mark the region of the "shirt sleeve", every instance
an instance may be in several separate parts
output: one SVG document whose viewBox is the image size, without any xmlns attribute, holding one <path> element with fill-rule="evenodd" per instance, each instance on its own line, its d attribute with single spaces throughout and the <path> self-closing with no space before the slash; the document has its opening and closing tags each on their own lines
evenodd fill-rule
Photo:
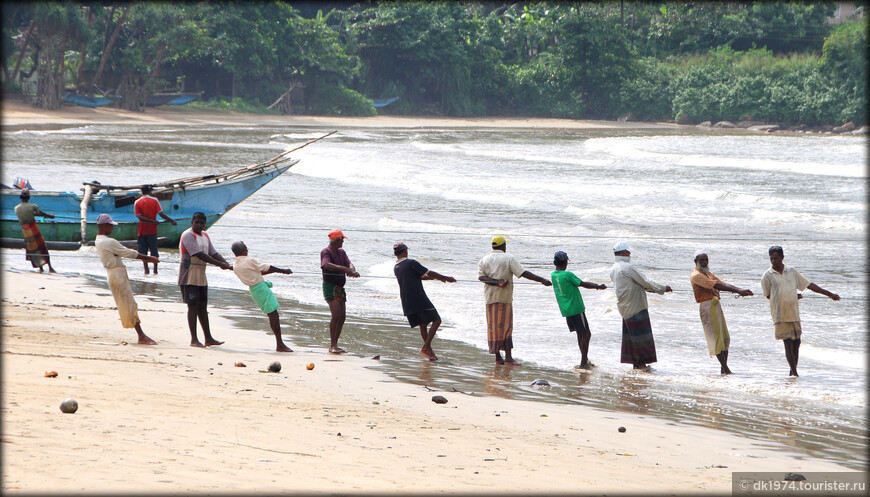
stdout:
<svg viewBox="0 0 870 497">
<path fill-rule="evenodd" d="M 428 271 L 428 269 L 420 263 L 418 261 L 414 260 L 413 264 L 413 268 L 416 274 L 421 277 L 425 275 Z"/>
<path fill-rule="evenodd" d="M 797 270 L 795 268 L 795 279 L 796 287 L 801 291 L 805 291 L 811 282 L 806 278 Z"/>
<path fill-rule="evenodd" d="M 771 294 L 771 287 L 769 279 L 766 272 L 762 277 L 761 281 L 762 293 L 764 297 L 769 298 Z"/>
<path fill-rule="evenodd" d="M 203 237 L 205 235 L 208 242 L 208 255 L 213 256 L 217 254 L 218 254 L 209 237 L 203 233 Z"/>
<path fill-rule="evenodd" d="M 573 273 L 570 273 L 570 279 L 572 283 L 576 286 L 578 286 L 583 283 L 582 279 L 581 279 Z"/>
<path fill-rule="evenodd" d="M 645 274 L 635 267 L 631 266 L 630 268 L 627 268 L 627 273 L 632 279 L 643 287 L 647 291 L 661 294 L 665 294 L 665 286 L 654 282 L 648 279 Z"/>
<path fill-rule="evenodd" d="M 116 239 L 110 238 L 111 242 L 110 243 L 109 250 L 118 256 L 126 258 L 135 259 L 137 258 L 139 254 L 136 250 L 130 249 L 124 246 Z"/>
<path fill-rule="evenodd" d="M 180 244 L 183 246 L 187 253 L 191 256 L 195 255 L 201 252 L 201 250 L 196 240 L 195 235 L 191 232 L 184 232 L 180 240 Z"/>
<path fill-rule="evenodd" d="M 484 262 L 486 258 L 482 258 L 479 262 L 478 268 L 479 272 L 479 276 L 487 276 Z"/>
<path fill-rule="evenodd" d="M 272 266 L 269 264 L 260 262 L 260 261 L 256 259 L 252 259 L 252 262 L 256 269 L 262 273 L 262 272 L 267 270 Z"/>
<path fill-rule="evenodd" d="M 718 280 L 714 277 L 708 277 L 703 274 L 699 272 L 692 275 L 691 280 L 692 284 L 705 289 L 709 290 L 713 290 Z"/>
<path fill-rule="evenodd" d="M 520 277 L 526 270 L 522 265 L 515 257 L 511 256 L 510 263 L 510 267 L 511 271 L 516 277 Z"/>
<path fill-rule="evenodd" d="M 328 249 L 323 249 L 321 252 L 321 265 L 320 263 L 321 268 L 325 268 L 323 267 L 328 263 L 332 262 L 331 254 L 330 253 Z"/>
</svg>

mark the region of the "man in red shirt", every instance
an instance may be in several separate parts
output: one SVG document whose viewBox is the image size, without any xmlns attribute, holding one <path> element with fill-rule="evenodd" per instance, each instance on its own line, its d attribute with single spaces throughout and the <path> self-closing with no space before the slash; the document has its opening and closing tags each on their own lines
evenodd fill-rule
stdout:
<svg viewBox="0 0 870 497">
<path fill-rule="evenodd" d="M 150 195 L 153 189 L 152 185 L 146 185 L 141 186 L 142 196 L 134 203 L 134 213 L 140 221 L 138 225 L 137 236 L 138 234 L 137 246 L 138 252 L 142 254 L 148 254 L 149 249 L 152 257 L 158 257 L 157 233 L 157 227 L 159 223 L 157 219 L 158 214 L 165 220 L 171 222 L 172 226 L 178 223 L 165 214 L 158 200 L 154 197 Z M 150 274 L 147 261 L 143 261 L 145 275 Z M 157 262 L 153 262 L 154 274 L 157 275 Z"/>
</svg>

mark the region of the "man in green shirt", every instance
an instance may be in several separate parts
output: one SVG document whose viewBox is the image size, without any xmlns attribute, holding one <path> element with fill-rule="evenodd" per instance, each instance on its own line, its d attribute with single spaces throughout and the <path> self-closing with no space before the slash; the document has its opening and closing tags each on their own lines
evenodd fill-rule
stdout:
<svg viewBox="0 0 870 497">
<path fill-rule="evenodd" d="M 554 263 L 556 270 L 551 273 L 551 279 L 556 297 L 561 313 L 566 319 L 569 331 L 576 332 L 581 355 L 580 369 L 589 369 L 595 365 L 588 361 L 588 347 L 591 334 L 585 314 L 585 306 L 578 287 L 602 290 L 607 288 L 604 284 L 597 284 L 583 281 L 573 273 L 566 270 L 569 256 L 563 251 L 557 251 L 554 256 Z"/>
</svg>

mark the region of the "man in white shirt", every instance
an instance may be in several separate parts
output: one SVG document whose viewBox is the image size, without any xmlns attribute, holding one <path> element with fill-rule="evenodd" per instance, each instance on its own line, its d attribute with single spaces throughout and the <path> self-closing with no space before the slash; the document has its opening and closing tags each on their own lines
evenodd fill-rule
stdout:
<svg viewBox="0 0 870 497">
<path fill-rule="evenodd" d="M 276 339 L 276 352 L 293 352 L 293 350 L 286 346 L 283 342 L 280 328 L 278 312 L 279 304 L 271 289 L 273 283 L 264 280 L 263 276 L 271 273 L 292 274 L 291 269 L 282 269 L 268 264 L 262 263 L 256 259 L 248 256 L 248 250 L 243 240 L 232 243 L 231 249 L 235 256 L 233 267 L 234 273 L 244 285 L 248 286 L 251 296 L 260 309 L 268 316 L 271 328 Z"/>
<path fill-rule="evenodd" d="M 763 295 L 770 300 L 771 315 L 774 323 L 776 340 L 783 340 L 786 357 L 790 367 L 789 376 L 798 377 L 797 368 L 799 355 L 800 339 L 802 333 L 799 314 L 798 301 L 802 296 L 796 292 L 808 289 L 837 301 L 841 300 L 839 296 L 808 281 L 797 269 L 783 264 L 784 254 L 781 246 L 773 246 L 768 249 L 771 266 L 763 275 L 761 281 Z"/>
<path fill-rule="evenodd" d="M 649 369 L 649 363 L 657 361 L 655 346 L 648 312 L 647 291 L 662 294 L 673 291 L 670 286 L 658 284 L 650 280 L 630 262 L 630 246 L 625 242 L 619 242 L 613 248 L 615 261 L 610 274 L 618 301 L 617 306 L 623 319 L 622 324 L 621 362 L 632 364 L 634 369 Z"/>
<path fill-rule="evenodd" d="M 138 315 L 138 307 L 133 295 L 126 269 L 121 258 L 139 259 L 145 262 L 158 263 L 158 258 L 146 255 L 125 247 L 117 240 L 109 236 L 117 224 L 108 214 L 102 213 L 97 218 L 98 232 L 95 241 L 95 247 L 103 265 L 107 270 L 107 278 L 110 289 L 117 306 L 121 319 L 123 328 L 134 328 L 137 332 L 139 344 L 156 346 L 157 342 L 145 335 L 141 327 Z"/>
<path fill-rule="evenodd" d="M 552 286 L 550 280 L 536 275 L 524 269 L 514 256 L 506 254 L 506 240 L 502 235 L 497 235 L 491 240 L 492 252 L 479 261 L 479 280 L 484 283 L 487 320 L 487 329 L 489 352 L 495 355 L 495 364 L 521 365 L 511 356 L 513 316 L 512 309 L 513 277 L 523 277 L 540 283 L 546 286 Z M 503 359 L 500 353 L 502 349 L 506 353 Z"/>
</svg>

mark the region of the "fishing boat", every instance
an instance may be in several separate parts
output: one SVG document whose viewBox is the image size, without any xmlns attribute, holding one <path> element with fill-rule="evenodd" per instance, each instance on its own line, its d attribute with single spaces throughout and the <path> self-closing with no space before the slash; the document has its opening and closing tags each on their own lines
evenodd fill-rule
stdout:
<svg viewBox="0 0 870 497">
<path fill-rule="evenodd" d="M 146 106 L 175 105 L 183 105 L 191 102 L 197 99 L 201 96 L 201 93 L 158 93 L 156 94 L 151 94 L 146 96 L 145 103 Z"/>
<path fill-rule="evenodd" d="M 380 108 L 385 107 L 398 100 L 400 98 L 398 97 L 391 97 L 393 98 L 383 99 L 374 99 L 373 102 L 372 106 L 376 108 Z"/>
<path fill-rule="evenodd" d="M 93 97 L 83 95 L 76 93 L 68 92 L 63 95 L 62 100 L 64 103 L 94 108 L 110 104 L 115 101 L 111 98 Z"/>
<path fill-rule="evenodd" d="M 189 177 L 153 184 L 152 196 L 156 197 L 167 215 L 179 221 L 176 226 L 166 222 L 160 222 L 157 235 L 164 246 L 177 246 L 182 232 L 190 226 L 189 220 L 194 212 L 206 213 L 206 227 L 210 227 L 231 209 L 298 162 L 288 155 L 292 152 L 333 134 L 333 132 L 267 160 L 224 173 Z M 30 190 L 31 202 L 37 204 L 43 212 L 54 214 L 54 219 L 38 218 L 37 224 L 46 242 L 75 242 L 82 244 L 94 239 L 97 233 L 96 219 L 102 213 L 109 213 L 118 224 L 111 236 L 120 240 L 136 240 L 139 219 L 134 214 L 134 204 L 141 194 L 141 184 L 129 186 L 105 185 L 95 181 L 84 183 L 80 193 L 69 191 L 50 191 Z M 24 236 L 13 209 L 20 201 L 20 189 L 4 186 L 0 191 L 0 235 L 9 247 L 15 246 L 11 242 Z"/>
</svg>

